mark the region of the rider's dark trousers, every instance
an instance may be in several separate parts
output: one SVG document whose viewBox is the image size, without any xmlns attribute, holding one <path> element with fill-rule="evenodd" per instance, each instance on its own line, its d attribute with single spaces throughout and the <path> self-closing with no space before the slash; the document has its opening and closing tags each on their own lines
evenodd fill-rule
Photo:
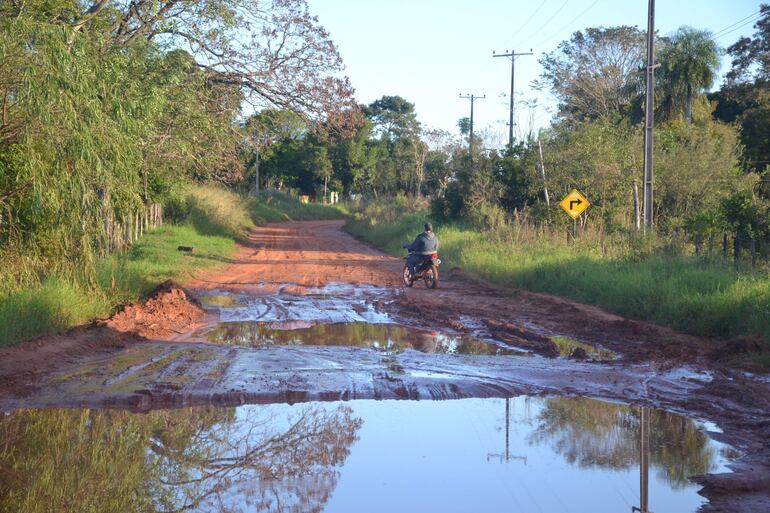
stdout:
<svg viewBox="0 0 770 513">
<path fill-rule="evenodd" d="M 413 278 L 416 274 L 415 269 L 423 260 L 431 257 L 428 255 L 410 254 L 407 258 L 407 265 L 410 273 Z"/>
</svg>

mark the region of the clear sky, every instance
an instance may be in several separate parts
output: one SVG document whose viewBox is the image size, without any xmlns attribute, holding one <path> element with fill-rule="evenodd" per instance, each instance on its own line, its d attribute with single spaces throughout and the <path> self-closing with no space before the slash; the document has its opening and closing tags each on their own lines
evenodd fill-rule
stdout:
<svg viewBox="0 0 770 513">
<path fill-rule="evenodd" d="M 525 128 L 533 119 L 535 127 L 547 125 L 555 104 L 550 94 L 533 90 L 530 83 L 542 72 L 537 60 L 542 53 L 551 51 L 575 31 L 591 26 L 635 25 L 646 31 L 648 0 L 480 0 L 476 2 L 452 0 L 309 0 L 310 8 L 328 30 L 338 46 L 359 102 L 368 103 L 384 95 L 399 95 L 416 104 L 418 119 L 426 126 L 457 132 L 457 119 L 469 115 L 469 101 L 458 99 L 458 93 L 472 93 L 488 97 L 476 103 L 475 126 L 497 133 L 500 144 L 507 142 L 508 94 L 510 83 L 510 61 L 492 57 L 492 50 L 525 52 L 532 48 L 535 55 L 517 58 L 516 75 L 517 124 Z M 742 36 L 753 34 L 753 18 L 734 24 L 758 11 L 760 2 L 755 0 L 657 0 L 656 5 L 656 27 L 661 34 L 669 34 L 684 25 L 713 31 L 724 49 Z M 534 111 L 518 101 L 536 101 L 539 105 Z M 723 57 L 722 73 L 729 69 L 729 58 Z"/>
</svg>

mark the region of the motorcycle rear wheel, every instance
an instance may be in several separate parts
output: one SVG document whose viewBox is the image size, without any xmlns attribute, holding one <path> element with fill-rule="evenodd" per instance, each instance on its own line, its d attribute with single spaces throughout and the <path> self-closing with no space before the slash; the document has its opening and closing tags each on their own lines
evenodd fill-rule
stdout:
<svg viewBox="0 0 770 513">
<path fill-rule="evenodd" d="M 410 274 L 409 270 L 408 265 L 404 265 L 403 271 L 402 275 L 404 284 L 407 287 L 412 287 L 414 282 Z"/>
<path fill-rule="evenodd" d="M 439 274 L 437 266 L 431 265 L 424 273 L 423 277 L 426 287 L 432 289 L 436 289 L 438 285 L 439 279 Z"/>
</svg>

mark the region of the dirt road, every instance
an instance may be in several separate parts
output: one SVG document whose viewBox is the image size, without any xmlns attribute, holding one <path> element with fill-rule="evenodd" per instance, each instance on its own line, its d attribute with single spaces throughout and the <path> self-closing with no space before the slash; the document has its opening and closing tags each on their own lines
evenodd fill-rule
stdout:
<svg viewBox="0 0 770 513">
<path fill-rule="evenodd" d="M 717 423 L 725 432 L 713 435 L 737 448 L 744 455 L 734 463 L 735 474 L 702 477 L 710 511 L 768 511 L 770 502 L 770 380 L 722 365 L 723 342 L 689 336 L 647 323 L 630 320 L 547 294 L 502 290 L 463 278 L 462 270 L 445 261 L 439 290 L 432 291 L 419 284 L 407 289 L 400 282 L 402 260 L 384 254 L 344 232 L 340 221 L 320 221 L 272 225 L 254 230 L 236 255 L 215 271 L 194 275 L 181 289 L 169 283 L 146 302 L 129 306 L 111 319 L 0 351 L 0 410 L 29 407 L 109 407 L 142 410 L 168 406 L 352 399 L 446 399 L 466 397 L 505 397 L 521 394 L 579 395 L 658 407 Z M 414 350 L 385 351 L 371 344 L 371 326 L 396 325 L 420 329 L 402 336 Z M 276 344 L 288 332 L 307 339 L 304 343 Z M 348 326 L 344 332 L 322 332 L 327 326 Z"/>
</svg>

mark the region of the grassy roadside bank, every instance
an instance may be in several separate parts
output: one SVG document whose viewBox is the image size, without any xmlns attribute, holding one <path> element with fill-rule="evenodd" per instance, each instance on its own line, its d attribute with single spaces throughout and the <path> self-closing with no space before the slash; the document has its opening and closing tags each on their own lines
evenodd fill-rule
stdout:
<svg viewBox="0 0 770 513">
<path fill-rule="evenodd" d="M 770 345 L 770 280 L 766 274 L 739 272 L 691 257 L 663 253 L 645 248 L 649 241 L 612 242 L 587 235 L 577 247 L 567 243 L 563 235 L 554 236 L 515 226 L 483 231 L 454 224 L 435 226 L 440 242 L 440 253 L 448 268 L 459 266 L 470 276 L 480 278 L 505 287 L 514 287 L 557 294 L 585 303 L 595 304 L 626 317 L 650 321 L 694 334 L 727 338 L 759 335 Z M 402 244 L 412 240 L 429 214 L 426 210 L 388 218 L 358 213 L 346 223 L 346 230 L 381 247 L 392 254 L 402 254 Z M 763 363 L 770 364 L 770 358 L 762 356 Z"/>
<path fill-rule="evenodd" d="M 245 197 L 217 187 L 193 186 L 178 201 L 169 207 L 169 212 L 177 221 L 148 232 L 126 252 L 110 256 L 97 262 L 95 284 L 89 287 L 55 275 L 48 276 L 40 283 L 34 286 L 0 292 L 0 347 L 12 345 L 37 336 L 57 332 L 95 319 L 109 316 L 117 306 L 143 297 L 157 285 L 170 278 L 179 279 L 193 271 L 218 265 L 236 250 L 236 240 L 242 239 L 250 228 L 270 221 L 340 218 L 343 214 L 335 208 L 321 205 L 302 204 L 288 196 L 277 194 L 264 194 L 258 199 Z M 195 253 L 188 254 L 177 251 L 179 245 L 195 246 Z"/>
</svg>

